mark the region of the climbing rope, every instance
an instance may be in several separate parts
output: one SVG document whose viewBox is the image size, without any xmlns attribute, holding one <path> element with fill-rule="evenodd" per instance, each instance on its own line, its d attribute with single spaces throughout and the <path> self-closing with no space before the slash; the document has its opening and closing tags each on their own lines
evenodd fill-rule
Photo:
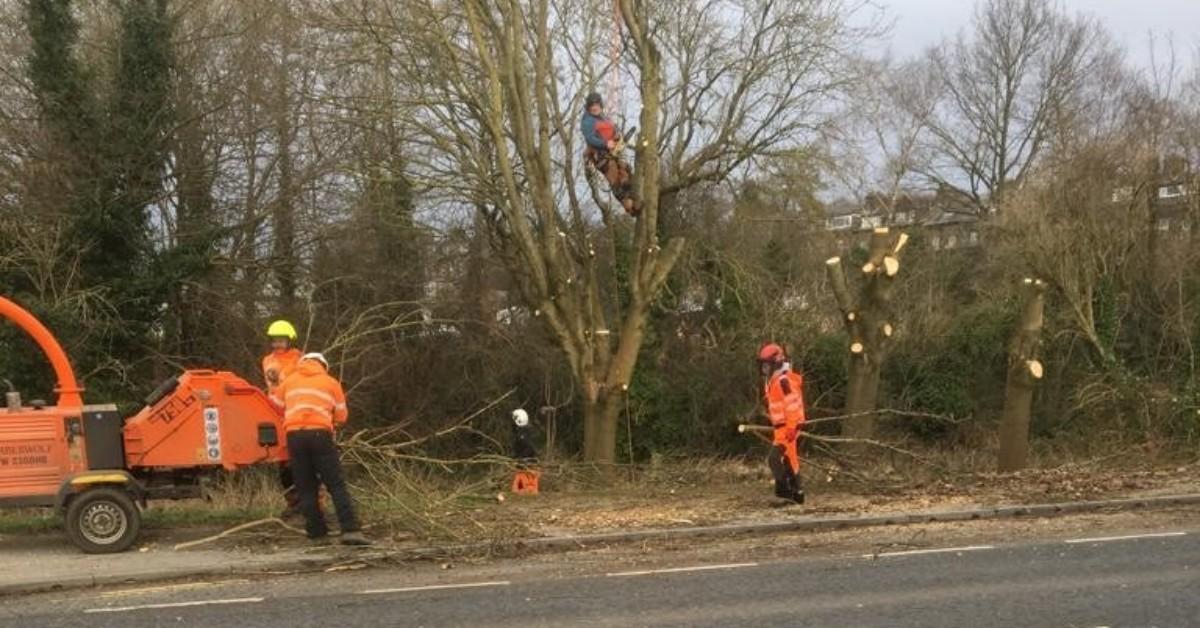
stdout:
<svg viewBox="0 0 1200 628">
<path fill-rule="evenodd" d="M 605 96 L 607 107 L 613 116 L 619 118 L 623 125 L 624 121 L 623 96 L 622 82 L 620 74 L 620 61 L 622 49 L 621 33 L 622 27 L 622 20 L 620 8 L 620 0 L 613 0 L 613 27 L 611 32 L 610 51 L 610 66 L 608 80 L 607 92 Z"/>
</svg>

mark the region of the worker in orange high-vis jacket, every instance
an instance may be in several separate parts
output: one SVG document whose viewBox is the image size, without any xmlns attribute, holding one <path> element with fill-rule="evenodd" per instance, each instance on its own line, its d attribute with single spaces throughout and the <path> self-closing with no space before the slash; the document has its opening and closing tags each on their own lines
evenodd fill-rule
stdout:
<svg viewBox="0 0 1200 628">
<path fill-rule="evenodd" d="M 803 381 L 802 376 L 793 370 L 782 347 L 774 343 L 768 343 L 761 348 L 757 357 L 761 375 L 766 379 L 764 393 L 768 416 L 773 428 L 772 450 L 768 461 L 775 480 L 775 493 L 777 497 L 791 500 L 798 504 L 804 504 L 804 495 L 799 476 L 800 467 L 798 440 L 805 418 L 805 413 L 802 389 Z"/>
<path fill-rule="evenodd" d="M 270 352 L 261 359 L 262 371 L 268 395 L 274 395 L 277 389 L 296 367 L 303 353 L 296 346 L 298 335 L 294 326 L 288 320 L 276 320 L 269 325 L 267 333 L 270 343 Z M 290 468 L 287 462 L 279 463 L 279 481 L 284 493 L 286 506 L 280 517 L 286 519 L 299 515 L 299 502 Z"/>
<path fill-rule="evenodd" d="M 342 385 L 328 373 L 328 361 L 321 353 L 306 353 L 292 373 L 277 389 L 271 400 L 283 408 L 288 451 L 300 507 L 306 521 L 306 533 L 311 540 L 322 540 L 328 536 L 327 524 L 318 507 L 318 492 L 322 483 L 332 498 L 342 533 L 341 542 L 347 545 L 365 545 L 370 543 L 361 533 L 353 502 L 344 479 L 334 438 L 334 429 L 345 424 L 349 415 Z"/>
<path fill-rule="evenodd" d="M 294 326 L 286 320 L 276 320 L 269 325 L 267 332 L 271 349 L 269 353 L 262 358 L 262 369 L 269 396 L 287 377 L 296 367 L 303 353 L 296 346 L 298 335 Z"/>
</svg>

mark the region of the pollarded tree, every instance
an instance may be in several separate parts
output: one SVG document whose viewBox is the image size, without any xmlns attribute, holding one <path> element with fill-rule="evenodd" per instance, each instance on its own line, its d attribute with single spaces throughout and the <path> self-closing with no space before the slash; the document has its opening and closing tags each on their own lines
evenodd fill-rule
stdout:
<svg viewBox="0 0 1200 628">
<path fill-rule="evenodd" d="M 724 180 L 756 158 L 813 142 L 833 121 L 838 97 L 856 80 L 849 61 L 856 44 L 870 32 L 847 25 L 860 3 L 831 0 L 754 0 L 730 2 L 620 0 L 616 4 L 591 0 L 468 0 L 458 3 L 418 0 L 397 7 L 393 2 L 363 3 L 351 10 L 338 3 L 325 3 L 323 23 L 353 43 L 350 50 L 377 45 L 392 54 L 413 111 L 405 123 L 410 136 L 413 170 L 431 194 L 479 212 L 497 253 L 514 278 L 524 302 L 545 325 L 565 357 L 581 399 L 584 417 L 584 458 L 598 462 L 614 461 L 618 420 L 643 341 L 649 313 L 683 249 L 682 238 L 660 236 L 659 218 L 685 189 Z M 634 185 L 644 205 L 634 224 L 613 215 L 604 195 L 584 183 L 578 120 L 583 94 L 595 87 L 587 78 L 618 71 L 620 80 L 635 85 L 640 101 Z M 614 28 L 623 35 L 616 60 L 609 55 Z"/>
<path fill-rule="evenodd" d="M 841 258 L 833 257 L 826 261 L 830 285 L 850 341 L 848 345 L 848 376 L 845 411 L 848 416 L 843 429 L 845 435 L 855 438 L 871 438 L 875 431 L 875 417 L 883 365 L 890 349 L 896 328 L 896 319 L 892 301 L 895 282 L 900 270 L 900 255 L 909 238 L 904 232 L 893 238 L 887 226 L 873 229 L 868 245 L 868 261 L 861 267 L 861 283 L 857 300 L 851 296 Z"/>
<path fill-rule="evenodd" d="M 998 469 L 1003 472 L 1020 470 L 1026 466 L 1029 450 L 1029 432 L 1033 395 L 1036 385 L 1044 376 L 1044 367 L 1039 359 L 1039 349 L 1044 321 L 1045 283 L 1039 279 L 1025 278 L 1021 284 L 1023 293 L 1020 318 L 1010 343 L 1004 410 L 999 432 L 999 444 Z"/>
</svg>

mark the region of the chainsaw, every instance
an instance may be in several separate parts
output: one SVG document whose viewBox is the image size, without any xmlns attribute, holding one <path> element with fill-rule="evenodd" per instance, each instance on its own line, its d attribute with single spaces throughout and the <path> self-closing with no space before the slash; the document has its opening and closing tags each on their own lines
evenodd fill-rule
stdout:
<svg viewBox="0 0 1200 628">
<path fill-rule="evenodd" d="M 610 152 L 614 154 L 618 154 L 624 151 L 626 146 L 636 133 L 638 127 L 634 127 L 629 130 L 621 137 L 618 138 L 614 147 Z"/>
</svg>

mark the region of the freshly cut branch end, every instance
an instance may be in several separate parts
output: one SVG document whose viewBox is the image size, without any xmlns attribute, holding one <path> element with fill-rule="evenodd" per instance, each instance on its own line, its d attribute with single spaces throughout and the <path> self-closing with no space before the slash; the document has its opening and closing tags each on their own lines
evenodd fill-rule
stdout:
<svg viewBox="0 0 1200 628">
<path fill-rule="evenodd" d="M 899 260 L 893 255 L 889 255 L 884 258 L 883 263 L 885 275 L 890 278 L 895 277 L 898 273 L 900 266 Z"/>
<path fill-rule="evenodd" d="M 853 342 L 850 346 L 850 352 L 856 355 L 860 355 L 864 352 L 865 348 L 862 342 Z"/>
<path fill-rule="evenodd" d="M 1044 375 L 1044 368 L 1041 362 L 1037 360 L 1027 360 L 1026 365 L 1029 374 L 1033 379 L 1038 380 L 1042 379 Z"/>
</svg>

